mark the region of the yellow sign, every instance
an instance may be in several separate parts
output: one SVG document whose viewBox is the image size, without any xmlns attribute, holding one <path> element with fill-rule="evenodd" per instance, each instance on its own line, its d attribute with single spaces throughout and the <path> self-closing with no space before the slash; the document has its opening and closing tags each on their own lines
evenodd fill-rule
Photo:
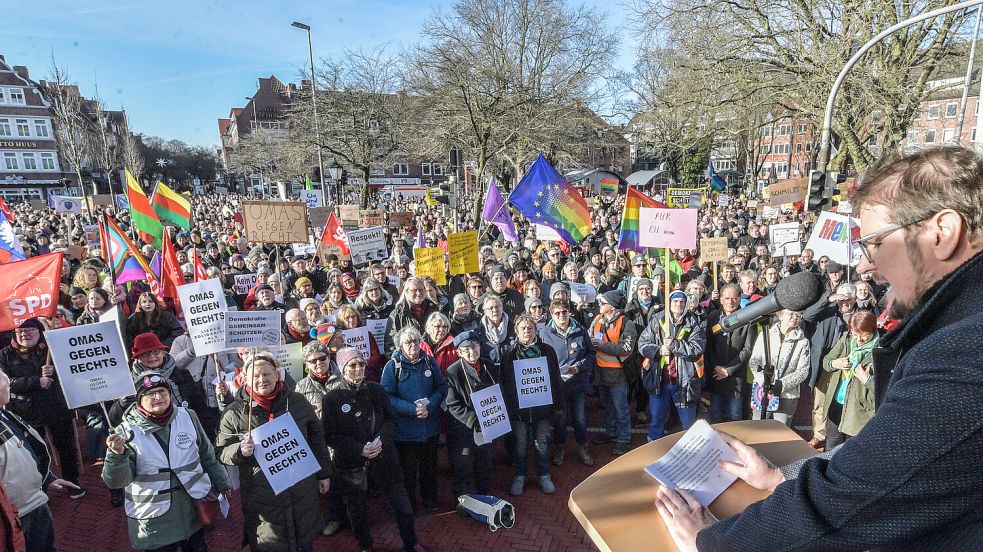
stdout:
<svg viewBox="0 0 983 552">
<path fill-rule="evenodd" d="M 449 263 L 449 272 L 454 275 L 479 272 L 478 251 L 478 238 L 477 231 L 468 231 L 470 232 L 453 233 L 448 235 L 449 254 L 450 258 Z"/>
<path fill-rule="evenodd" d="M 700 194 L 701 200 L 701 204 L 705 202 L 705 188 L 673 188 L 669 187 L 667 193 L 667 206 L 670 208 L 690 208 L 690 198 L 694 192 Z"/>
<path fill-rule="evenodd" d="M 444 250 L 439 247 L 434 248 L 420 248 L 414 249 L 415 271 L 415 275 L 419 277 L 428 276 L 432 277 L 438 285 L 446 285 L 446 272 L 444 258 Z"/>
</svg>

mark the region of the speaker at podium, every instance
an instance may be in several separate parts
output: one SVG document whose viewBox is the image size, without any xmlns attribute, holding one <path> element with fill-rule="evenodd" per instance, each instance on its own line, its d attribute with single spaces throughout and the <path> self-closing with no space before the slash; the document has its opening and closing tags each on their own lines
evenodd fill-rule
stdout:
<svg viewBox="0 0 983 552">
<path fill-rule="evenodd" d="M 590 476 L 571 491 L 567 505 L 601 552 L 678 551 L 655 507 L 656 492 L 660 484 L 643 471 L 646 467 L 661 458 L 685 433 L 679 432 L 641 446 L 614 460 Z M 793 431 L 780 422 L 773 420 L 759 420 L 721 423 L 711 426 L 733 435 L 758 451 L 776 465 L 781 466 L 816 455 L 816 451 Z M 719 520 L 741 512 L 749 505 L 767 497 L 769 493 L 752 488 L 739 478 L 711 504 L 709 509 Z"/>
</svg>

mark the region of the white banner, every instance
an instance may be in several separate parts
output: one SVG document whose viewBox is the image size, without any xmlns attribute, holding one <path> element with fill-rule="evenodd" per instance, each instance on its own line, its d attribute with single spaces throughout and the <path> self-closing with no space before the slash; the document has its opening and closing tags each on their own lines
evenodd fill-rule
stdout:
<svg viewBox="0 0 983 552">
<path fill-rule="evenodd" d="M 815 225 L 806 247 L 813 250 L 816 260 L 825 255 L 835 262 L 846 265 L 854 266 L 859 262 L 861 255 L 860 249 L 855 242 L 859 239 L 860 231 L 860 220 L 826 211 L 823 211 Z"/>
<path fill-rule="evenodd" d="M 377 348 L 380 353 L 384 353 L 385 332 L 386 330 L 388 319 L 366 319 L 366 325 L 376 342 Z"/>
<path fill-rule="evenodd" d="M 546 357 L 536 357 L 536 358 L 517 360 L 514 363 L 515 380 L 519 406 L 520 409 L 530 408 L 538 406 L 552 405 L 551 385 Z"/>
<path fill-rule="evenodd" d="M 356 348 L 364 359 L 368 359 L 370 355 L 370 347 L 369 343 L 370 335 L 368 327 L 364 326 L 358 328 L 341 330 L 347 346 Z"/>
<path fill-rule="evenodd" d="M 269 350 L 282 368 L 297 382 L 305 377 L 304 373 L 303 346 L 299 341 L 295 343 L 271 346 L 270 345 Z"/>
<path fill-rule="evenodd" d="M 798 239 L 799 223 L 776 224 L 769 227 L 769 245 L 772 257 L 783 257 L 788 255 L 797 256 L 801 253 L 801 244 Z"/>
<path fill-rule="evenodd" d="M 384 227 L 379 226 L 371 228 L 352 230 L 347 231 L 353 264 L 358 265 L 364 264 L 376 260 L 384 260 L 389 256 L 384 233 Z"/>
<path fill-rule="evenodd" d="M 224 315 L 226 311 L 226 302 L 220 279 L 210 279 L 204 281 L 186 284 L 177 288 L 188 329 L 197 356 L 201 357 L 214 353 L 225 351 L 224 326 Z"/>
<path fill-rule="evenodd" d="M 281 335 L 280 312 L 276 311 L 230 311 L 225 313 L 224 319 L 225 349 L 229 350 L 241 347 L 269 347 L 281 344 Z"/>
<path fill-rule="evenodd" d="M 299 192 L 300 201 L 305 203 L 309 209 L 311 209 L 323 206 L 322 191 L 315 189 L 310 190 L 304 189 Z"/>
<path fill-rule="evenodd" d="M 584 302 L 589 303 L 593 303 L 596 301 L 597 291 L 592 285 L 566 281 L 570 288 L 570 292 L 571 300 L 577 303 Z"/>
<path fill-rule="evenodd" d="M 98 323 L 46 331 L 45 336 L 68 407 L 72 409 L 136 394 L 121 339 L 115 321 L 106 321 Z"/>
<path fill-rule="evenodd" d="M 233 292 L 238 295 L 247 295 L 252 287 L 256 284 L 257 278 L 257 274 L 254 273 L 250 274 L 244 274 L 234 275 L 234 284 L 232 288 Z"/>
<path fill-rule="evenodd" d="M 310 447 L 304 438 L 292 416 L 288 413 L 255 428 L 251 432 L 255 446 L 253 454 L 276 495 L 320 470 L 320 466 Z"/>
<path fill-rule="evenodd" d="M 481 433 L 481 440 L 485 443 L 489 443 L 494 439 L 512 431 L 503 395 L 499 383 L 470 394 L 471 398 L 478 420 L 478 427 Z"/>
<path fill-rule="evenodd" d="M 537 240 L 546 241 L 563 241 L 562 238 L 557 231 L 550 227 L 540 224 L 535 224 L 536 238 Z"/>
</svg>

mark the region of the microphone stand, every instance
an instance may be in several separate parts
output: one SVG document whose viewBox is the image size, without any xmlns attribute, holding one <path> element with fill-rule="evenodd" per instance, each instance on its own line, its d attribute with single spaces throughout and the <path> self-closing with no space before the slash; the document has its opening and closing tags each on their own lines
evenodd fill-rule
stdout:
<svg viewBox="0 0 983 552">
<path fill-rule="evenodd" d="M 772 390 L 772 379 L 774 375 L 775 369 L 773 364 L 770 343 L 770 331 L 772 326 L 771 315 L 763 318 L 759 324 L 762 328 L 765 360 L 762 370 L 763 374 L 762 397 L 760 401 L 761 407 L 761 420 L 769 419 L 768 407 L 770 403 L 769 396 Z"/>
</svg>

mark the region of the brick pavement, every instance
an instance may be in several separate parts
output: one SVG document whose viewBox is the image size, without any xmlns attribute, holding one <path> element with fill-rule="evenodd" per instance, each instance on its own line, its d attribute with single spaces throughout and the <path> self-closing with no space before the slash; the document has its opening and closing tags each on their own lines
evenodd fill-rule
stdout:
<svg viewBox="0 0 983 552">
<path fill-rule="evenodd" d="M 508 494 L 513 469 L 506 465 L 502 446 L 496 449 L 492 479 L 493 493 L 511 502 L 516 507 L 517 519 L 513 528 L 493 531 L 473 520 L 459 516 L 452 508 L 449 469 L 444 448 L 440 452 L 440 497 L 443 510 L 435 515 L 423 514 L 416 519 L 419 541 L 436 551 L 484 552 L 505 550 L 551 552 L 583 552 L 597 550 L 568 509 L 566 504 L 570 491 L 585 478 L 614 458 L 608 446 L 591 446 L 597 464 L 592 468 L 584 467 L 575 454 L 575 443 L 570 435 L 567 444 L 567 461 L 560 467 L 551 466 L 551 473 L 557 489 L 554 495 L 544 495 L 536 482 L 531 482 L 522 496 L 513 497 Z M 131 550 L 123 510 L 110 507 L 109 494 L 100 477 L 100 468 L 87 461 L 82 483 L 88 494 L 80 500 L 72 500 L 62 493 L 51 493 L 51 506 L 55 521 L 58 548 L 64 552 Z M 246 550 L 240 546 L 242 524 L 237 493 L 235 493 L 229 519 L 222 519 L 208 536 L 209 549 L 213 552 Z M 402 550 L 402 545 L 388 505 L 384 499 L 371 499 L 370 508 L 375 545 L 378 550 Z M 318 537 L 313 549 L 337 552 L 358 551 L 358 546 L 348 528 L 333 537 Z M 601 427 L 601 408 L 594 397 L 588 400 L 588 426 Z M 637 446 L 644 443 L 643 425 L 635 425 L 632 445 Z M 800 408 L 795 422 L 806 424 L 809 416 Z"/>
</svg>

